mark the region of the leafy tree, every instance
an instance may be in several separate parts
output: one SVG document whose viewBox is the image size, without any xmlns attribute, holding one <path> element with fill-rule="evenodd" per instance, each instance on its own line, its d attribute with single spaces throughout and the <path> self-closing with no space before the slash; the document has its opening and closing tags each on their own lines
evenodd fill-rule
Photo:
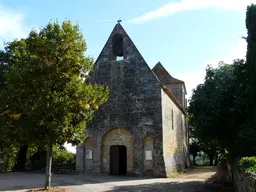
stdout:
<svg viewBox="0 0 256 192">
<path fill-rule="evenodd" d="M 200 145 L 204 152 L 209 156 L 210 160 L 222 156 L 227 150 L 234 156 L 238 156 L 242 154 L 247 154 L 251 152 L 251 148 L 248 142 L 250 140 L 255 141 L 255 137 L 252 136 L 248 137 L 244 141 L 244 133 L 248 133 L 248 128 L 247 124 L 248 120 L 248 105 L 247 74 L 245 62 L 242 60 L 235 60 L 233 64 L 227 65 L 229 64 L 220 63 L 219 67 L 215 68 L 215 69 L 209 66 L 206 70 L 206 75 L 204 83 L 198 86 L 193 92 L 188 110 L 192 135 L 200 141 Z"/>
<path fill-rule="evenodd" d="M 21 146 L 20 145 L 19 150 L 17 154 L 16 162 L 14 167 L 14 171 L 25 171 L 26 169 L 27 156 L 27 152 L 29 148 L 29 146 L 25 144 Z"/>
<path fill-rule="evenodd" d="M 74 165 L 75 163 L 75 155 L 68 151 L 64 148 L 62 146 L 58 147 L 59 146 L 54 146 L 53 151 L 53 164 L 56 165 L 62 165 L 67 164 Z"/>
<path fill-rule="evenodd" d="M 26 155 L 25 162 L 25 170 L 32 170 L 32 165 L 31 158 L 36 152 L 42 148 L 42 146 L 38 146 L 31 144 L 28 148 Z"/>
<path fill-rule="evenodd" d="M 248 76 L 249 80 L 248 79 L 249 100 L 249 113 L 250 121 L 249 119 L 250 132 L 251 134 L 256 135 L 256 74 L 256 53 L 255 55 L 256 47 L 256 5 L 254 4 L 251 5 L 247 7 L 246 18 L 247 38 L 247 48 L 246 59 L 248 72 Z"/>
<path fill-rule="evenodd" d="M 216 144 L 220 149 L 228 151 L 231 157 L 246 156 L 255 155 L 256 137 L 256 71 L 256 21 L 256 5 L 253 4 L 248 6 L 246 16 L 246 26 L 248 35 L 245 39 L 247 40 L 247 46 L 246 63 L 242 60 L 235 60 L 232 65 L 222 65 L 215 69 L 208 66 L 204 84 L 198 86 L 196 90 L 194 90 L 189 107 L 190 122 L 193 128 L 192 131 L 195 137 L 199 139 L 201 143 L 205 144 L 206 140 Z"/>
<path fill-rule="evenodd" d="M 2 141 L 0 144 L 0 172 L 7 172 L 11 171 L 15 163 L 16 158 L 16 154 L 17 150 L 16 146 L 12 144 L 10 145 L 5 145 L 4 141 L 3 143 Z"/>
<path fill-rule="evenodd" d="M 17 118 L 20 114 L 8 114 L 8 116 L 3 114 L 0 116 L 1 122 L 7 122 L 1 125 L 0 130 L 1 128 L 0 137 L 2 142 L 6 143 L 7 146 L 13 144 L 19 148 L 18 153 L 16 156 L 16 161 L 14 169 L 20 171 L 25 170 L 26 160 L 26 156 L 28 148 L 31 143 L 36 141 L 37 137 L 32 137 L 37 135 L 35 134 L 30 134 L 31 132 L 27 129 L 23 129 L 20 127 L 24 127 L 24 123 L 28 122 L 28 116 L 27 118 L 23 116 L 22 119 Z M 2 113 L 6 112 L 5 106 L 9 106 L 9 108 L 14 107 L 16 111 L 20 106 L 17 104 L 14 105 L 13 101 L 10 98 L 12 95 L 15 102 L 20 102 L 16 100 L 18 92 L 14 93 L 11 95 L 4 89 L 6 85 L 6 76 L 10 71 L 11 68 L 15 66 L 12 64 L 14 64 L 26 57 L 28 53 L 25 50 L 25 46 L 26 44 L 24 39 L 20 40 L 21 41 L 16 40 L 6 45 L 6 50 L 0 52 L 0 86 L 1 94 L 0 99 L 2 104 L 5 104 L 0 107 Z M 8 121 L 10 117 L 14 118 L 16 122 L 12 121 Z M 20 137 L 16 137 L 18 133 L 20 133 Z M 34 126 L 32 123 L 30 128 L 33 128 Z M 7 96 L 10 99 L 6 100 Z M 11 126 L 14 129 L 10 129 Z"/>
<path fill-rule="evenodd" d="M 244 157 L 238 160 L 238 164 L 243 170 L 244 171 L 247 173 L 256 173 L 256 157 Z"/>
<path fill-rule="evenodd" d="M 0 93 L 1 95 L 1 90 L 3 90 L 3 88 L 4 88 L 6 84 L 6 80 L 4 76 L 4 74 L 8 71 L 9 67 L 7 63 L 6 62 L 7 55 L 4 51 L 0 51 Z"/>
<path fill-rule="evenodd" d="M 192 143 L 190 145 L 190 154 L 192 154 L 193 158 L 193 165 L 196 165 L 196 157 L 200 151 L 200 147 L 198 142 L 194 141 L 192 141 Z"/>
<path fill-rule="evenodd" d="M 87 74 L 93 69 L 93 63 L 92 59 L 84 56 L 86 49 L 86 44 L 80 31 L 78 25 L 72 25 L 70 21 L 64 21 L 60 26 L 58 22 L 53 22 L 38 31 L 33 30 L 26 39 L 19 40 L 9 43 L 6 47 L 6 51 L 9 56 L 10 70 L 6 75 L 6 87 L 3 91 L 2 98 L 4 102 L 2 109 L 1 118 L 6 120 L 5 126 L 1 126 L 7 138 L 16 138 L 17 142 L 21 142 L 19 137 L 25 140 L 33 140 L 33 142 L 40 142 L 42 144 L 47 144 L 47 159 L 45 188 L 50 187 L 51 181 L 52 146 L 57 143 L 63 144 L 67 141 L 76 144 L 80 143 L 85 136 L 83 131 L 87 123 L 93 116 L 94 111 L 108 99 L 108 89 L 100 85 L 85 83 L 81 77 L 81 73 L 85 74 L 85 78 L 89 78 Z"/>
</svg>

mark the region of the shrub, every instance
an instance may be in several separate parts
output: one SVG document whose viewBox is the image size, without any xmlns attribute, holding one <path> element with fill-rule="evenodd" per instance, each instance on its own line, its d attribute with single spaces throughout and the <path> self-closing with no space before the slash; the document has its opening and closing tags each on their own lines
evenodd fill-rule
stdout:
<svg viewBox="0 0 256 192">
<path fill-rule="evenodd" d="M 246 173 L 251 172 L 256 173 L 256 156 L 252 157 L 244 157 L 239 160 L 239 166 L 243 169 L 244 169 Z"/>
<path fill-rule="evenodd" d="M 68 151 L 64 148 L 62 148 L 54 147 L 53 150 L 53 164 L 57 165 L 60 164 L 75 164 L 75 157 L 72 153 Z"/>
<path fill-rule="evenodd" d="M 15 146 L 11 145 L 7 147 L 0 144 L 0 172 L 8 172 L 12 170 L 14 166 L 16 161 L 16 157 L 17 149 Z"/>
</svg>

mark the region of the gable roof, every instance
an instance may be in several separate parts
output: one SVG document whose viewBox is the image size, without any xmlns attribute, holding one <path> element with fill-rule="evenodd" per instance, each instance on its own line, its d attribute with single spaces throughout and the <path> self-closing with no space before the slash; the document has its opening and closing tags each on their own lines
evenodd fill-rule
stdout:
<svg viewBox="0 0 256 192">
<path fill-rule="evenodd" d="M 169 73 L 163 66 L 159 61 L 153 68 L 152 70 L 156 75 L 162 83 L 169 83 L 171 82 L 184 83 L 184 82 L 171 76 Z"/>
<path fill-rule="evenodd" d="M 102 58 L 109 59 L 109 61 L 111 61 L 112 51 L 112 40 L 115 34 L 121 34 L 123 38 L 124 44 L 124 60 L 128 58 L 125 57 L 129 56 L 129 59 L 134 57 L 142 59 L 144 63 L 145 62 L 146 64 L 146 62 L 143 57 L 138 50 L 133 42 L 120 23 L 117 23 L 111 33 L 103 48 L 94 64 L 97 64 L 97 61 L 101 59 Z M 125 47 L 126 44 L 129 48 Z M 147 65 L 150 70 L 151 70 L 149 66 Z"/>
<path fill-rule="evenodd" d="M 111 33 L 100 54 L 95 62 L 95 65 L 102 62 L 109 62 L 114 61 L 111 59 L 112 53 L 112 38 L 113 38 L 115 34 L 120 34 L 123 36 L 124 46 L 124 61 L 123 59 L 124 63 L 126 59 L 134 59 L 138 61 L 138 57 L 140 61 L 140 62 L 145 63 L 145 65 L 150 73 L 157 82 L 160 82 L 161 89 L 165 91 L 169 97 L 184 114 L 185 112 L 183 108 L 179 103 L 174 94 L 165 87 L 161 80 L 159 80 L 157 75 L 151 69 L 138 50 L 133 42 L 124 29 L 120 23 L 117 23 Z"/>
<path fill-rule="evenodd" d="M 161 83 L 166 84 L 182 84 L 184 85 L 185 93 L 187 93 L 186 91 L 185 82 L 176 78 L 175 78 L 169 74 L 169 73 L 163 66 L 159 61 L 153 68 L 152 70 L 157 77 Z"/>
</svg>

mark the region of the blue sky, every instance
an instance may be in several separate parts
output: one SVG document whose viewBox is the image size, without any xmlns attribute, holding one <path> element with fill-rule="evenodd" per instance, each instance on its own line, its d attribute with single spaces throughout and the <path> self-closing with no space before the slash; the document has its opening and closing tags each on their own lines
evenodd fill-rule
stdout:
<svg viewBox="0 0 256 192">
<path fill-rule="evenodd" d="M 42 1 L 28 0 L 24 1 L 10 0 L 0 0 L 0 48 L 3 41 L 9 41 L 15 38 L 25 37 L 33 27 L 37 28 L 46 25 L 52 19 L 61 21 L 65 19 L 69 19 L 79 24 L 87 43 L 88 48 L 87 55 L 93 56 L 96 59 L 99 54 L 118 19 L 123 19 L 122 25 L 125 29 L 151 68 L 159 61 L 166 67 L 170 74 L 185 81 L 189 96 L 198 83 L 201 83 L 204 77 L 204 69 L 207 64 L 217 65 L 218 61 L 223 61 L 230 62 L 236 58 L 244 58 L 246 51 L 246 45 L 240 36 L 246 36 L 245 17 L 246 5 L 254 1 L 251 0 L 146 0 L 129 0 L 124 1 L 116 0 L 75 0 L 71 1 L 59 0 L 46 0 Z"/>
<path fill-rule="evenodd" d="M 141 0 L 137 1 L 133 0 L 126 1 L 114 0 L 84 0 L 66 1 L 56 0 L 52 1 L 48 0 L 40 1 L 28 0 L 24 1 L 10 0 L 0 0 L 0 16 L 5 15 L 0 20 L 1 27 L 0 32 L 0 40 L 8 41 L 15 37 L 26 36 L 29 30 L 34 27 L 37 28 L 45 25 L 52 19 L 61 21 L 65 19 L 69 19 L 79 24 L 88 46 L 87 54 L 94 57 L 96 59 L 116 23 L 116 19 L 123 19 L 122 24 L 151 68 L 160 60 L 171 74 L 186 81 L 189 94 L 191 89 L 195 87 L 197 83 L 191 83 L 196 77 L 191 80 L 186 77 L 189 73 L 203 69 L 207 63 L 216 63 L 220 60 L 231 60 L 245 55 L 244 46 L 241 37 L 246 35 L 245 22 L 245 11 L 246 5 L 251 1 L 243 0 L 182 0 Z M 7 27 L 4 23 L 9 23 Z"/>
</svg>

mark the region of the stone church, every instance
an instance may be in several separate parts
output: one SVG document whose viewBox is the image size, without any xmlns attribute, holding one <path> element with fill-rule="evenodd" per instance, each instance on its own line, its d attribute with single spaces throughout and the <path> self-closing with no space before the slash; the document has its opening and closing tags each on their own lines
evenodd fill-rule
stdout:
<svg viewBox="0 0 256 192">
<path fill-rule="evenodd" d="M 157 63 L 153 69 L 151 70 L 120 23 L 118 23 L 114 28 L 101 53 L 96 61 L 94 70 L 91 75 L 91 82 L 108 86 L 110 90 L 109 100 L 101 106 L 95 113 L 94 119 L 88 124 L 85 133 L 87 137 L 84 142 L 77 147 L 76 169 L 77 173 L 84 173 L 112 175 L 132 175 L 162 177 L 168 177 L 173 171 L 182 170 L 188 165 L 188 132 L 185 120 L 186 94 L 185 83 L 171 76 L 161 63 Z"/>
</svg>

